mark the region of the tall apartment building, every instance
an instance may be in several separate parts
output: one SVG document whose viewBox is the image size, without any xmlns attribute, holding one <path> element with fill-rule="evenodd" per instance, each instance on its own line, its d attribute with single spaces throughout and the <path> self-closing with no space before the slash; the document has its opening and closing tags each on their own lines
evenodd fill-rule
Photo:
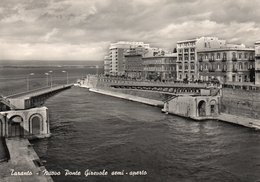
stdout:
<svg viewBox="0 0 260 182">
<path fill-rule="evenodd" d="M 112 70 L 111 69 L 112 58 L 109 56 L 105 56 L 104 59 L 104 75 L 110 75 Z"/>
<path fill-rule="evenodd" d="M 260 41 L 257 41 L 255 44 L 255 84 L 260 85 Z"/>
<path fill-rule="evenodd" d="M 123 75 L 125 72 L 125 59 L 124 55 L 126 52 L 132 48 L 136 48 L 143 49 L 143 53 L 144 55 L 146 51 L 147 52 L 150 47 L 149 44 L 146 44 L 142 42 L 130 42 L 120 41 L 116 43 L 112 43 L 109 48 L 109 54 L 107 58 L 109 57 L 110 61 L 107 60 L 109 59 L 105 59 L 104 62 L 111 64 L 108 66 L 107 64 L 106 69 L 106 73 L 109 73 L 109 75 Z"/>
<path fill-rule="evenodd" d="M 208 48 L 220 48 L 224 46 L 225 46 L 226 42 L 225 40 L 221 40 L 216 37 L 201 37 L 199 38 L 194 38 L 196 39 L 178 41 L 177 44 L 177 80 L 182 81 L 185 79 L 192 81 L 197 80 L 199 79 L 198 74 L 198 66 L 197 51 L 201 49 Z"/>
<path fill-rule="evenodd" d="M 206 81 L 211 81 L 216 79 L 222 83 L 231 82 L 252 82 L 254 79 L 254 69 L 255 65 L 254 58 L 254 48 L 247 48 L 242 45 L 235 45 L 227 44 L 226 47 L 213 49 L 214 48 L 209 48 L 197 51 L 198 60 L 199 66 L 199 80 Z"/>
</svg>

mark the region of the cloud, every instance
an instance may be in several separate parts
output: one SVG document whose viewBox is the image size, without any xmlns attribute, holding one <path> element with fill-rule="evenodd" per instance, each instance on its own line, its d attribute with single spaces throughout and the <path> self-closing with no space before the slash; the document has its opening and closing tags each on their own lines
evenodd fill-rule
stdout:
<svg viewBox="0 0 260 182">
<path fill-rule="evenodd" d="M 235 2 L 232 0 L 221 0 L 217 1 L 207 0 L 130 0 L 126 1 L 118 0 L 45 0 L 38 1 L 30 0 L 2 0 L 0 3 L 0 36 L 2 40 L 0 43 L 1 52 L 0 59 L 16 58 L 25 59 L 36 59 L 40 57 L 43 59 L 67 59 L 67 57 L 83 60 L 87 58 L 92 59 L 102 59 L 107 50 L 109 43 L 121 40 L 134 41 L 143 41 L 155 46 L 172 49 L 175 47 L 176 41 L 180 40 L 202 36 L 216 36 L 228 40 L 228 42 L 241 43 L 252 46 L 257 39 L 260 32 L 260 13 L 256 7 L 260 6 L 260 0 L 238 0 Z M 17 50 L 19 56 L 12 55 L 11 50 Z M 47 54 L 42 56 L 42 50 L 46 50 Z"/>
</svg>

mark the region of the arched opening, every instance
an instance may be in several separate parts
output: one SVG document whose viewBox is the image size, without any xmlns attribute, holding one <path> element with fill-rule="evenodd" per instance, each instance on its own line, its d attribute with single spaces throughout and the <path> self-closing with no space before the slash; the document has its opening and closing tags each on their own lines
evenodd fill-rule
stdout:
<svg viewBox="0 0 260 182">
<path fill-rule="evenodd" d="M 198 104 L 198 110 L 199 114 L 198 112 L 199 116 L 206 116 L 206 102 L 203 100 L 201 100 Z"/>
<path fill-rule="evenodd" d="M 0 120 L 0 137 L 4 136 L 3 135 L 3 126 L 1 118 Z"/>
<path fill-rule="evenodd" d="M 211 100 L 210 103 L 210 112 L 212 116 L 216 115 L 218 111 L 217 110 L 217 104 L 216 100 Z"/>
<path fill-rule="evenodd" d="M 42 127 L 42 120 L 43 120 L 41 115 L 37 114 L 33 115 L 32 115 L 29 120 L 30 122 L 29 121 L 30 125 L 29 127 L 31 130 L 30 129 L 31 133 L 31 134 L 36 135 L 41 133 Z"/>
<path fill-rule="evenodd" d="M 19 136 L 19 137 L 23 136 L 23 128 L 21 126 L 22 121 L 23 123 L 23 118 L 20 116 L 16 115 L 16 116 L 11 117 L 8 122 L 8 136 L 10 137 L 14 137 Z"/>
</svg>

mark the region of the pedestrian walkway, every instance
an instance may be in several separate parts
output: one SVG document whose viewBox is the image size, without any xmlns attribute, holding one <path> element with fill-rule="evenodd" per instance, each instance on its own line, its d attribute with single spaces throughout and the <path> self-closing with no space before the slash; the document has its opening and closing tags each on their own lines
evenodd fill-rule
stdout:
<svg viewBox="0 0 260 182">
<path fill-rule="evenodd" d="M 8 147 L 10 154 L 10 160 L 9 162 L 5 162 L 0 164 L 0 181 L 3 182 L 53 182 L 52 178 L 50 176 L 46 176 L 42 175 L 42 171 L 46 168 L 44 166 L 38 165 L 41 163 L 38 163 L 39 159 L 36 153 L 27 139 L 17 138 L 9 138 L 11 139 L 6 139 L 6 143 Z M 27 173 L 27 175 L 15 175 L 15 172 L 23 172 Z M 29 172 L 33 175 L 28 175 L 28 173 L 26 172 Z M 13 170 L 13 175 L 12 173 Z"/>
<path fill-rule="evenodd" d="M 0 136 L 0 162 L 2 162 L 6 160 L 7 158 L 6 152 L 5 149 L 3 142 L 3 140 Z"/>
</svg>

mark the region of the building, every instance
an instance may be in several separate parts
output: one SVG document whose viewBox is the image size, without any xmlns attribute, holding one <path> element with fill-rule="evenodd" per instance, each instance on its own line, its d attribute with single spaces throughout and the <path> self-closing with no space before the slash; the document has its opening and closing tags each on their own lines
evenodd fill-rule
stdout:
<svg viewBox="0 0 260 182">
<path fill-rule="evenodd" d="M 198 66 L 197 51 L 201 49 L 210 48 L 208 49 L 215 48 L 220 48 L 224 46 L 225 46 L 226 42 L 225 40 L 221 40 L 215 37 L 200 37 L 202 38 L 197 38 L 189 40 L 178 41 L 177 44 L 177 80 L 182 81 L 186 79 L 192 81 L 198 80 Z"/>
<path fill-rule="evenodd" d="M 131 49 L 125 53 L 125 76 L 127 77 L 140 79 L 142 77 L 143 67 L 142 54 L 142 50 L 141 50 L 137 48 L 133 48 Z"/>
<path fill-rule="evenodd" d="M 260 41 L 257 41 L 255 44 L 255 84 L 260 85 Z"/>
<path fill-rule="evenodd" d="M 149 80 L 162 80 L 160 81 L 167 80 L 176 80 L 176 75 L 177 77 L 176 70 L 176 66 L 177 54 L 164 54 L 166 55 L 161 55 L 149 57 L 143 57 L 143 72 L 144 78 L 148 79 Z"/>
<path fill-rule="evenodd" d="M 109 75 L 124 75 L 125 71 L 125 59 L 124 54 L 128 51 L 126 50 L 130 50 L 130 48 L 138 48 L 143 50 L 143 55 L 147 51 L 150 46 L 149 45 L 142 42 L 131 42 L 119 41 L 121 42 L 113 43 L 111 44 L 109 48 L 109 62 L 107 58 L 103 61 L 109 64 L 106 65 L 106 73 L 109 73 Z M 109 66 L 107 65 L 110 64 Z"/>
<path fill-rule="evenodd" d="M 199 72 L 199 80 L 206 81 L 212 81 L 216 79 L 222 83 L 231 82 L 252 82 L 254 79 L 254 48 L 247 48 L 243 45 L 239 45 L 235 46 L 233 45 L 227 44 L 228 47 L 218 48 L 217 49 L 209 48 L 202 50 L 197 51 Z"/>
<path fill-rule="evenodd" d="M 112 71 L 112 67 L 111 69 L 112 65 L 111 62 L 112 64 L 112 58 L 109 56 L 105 56 L 104 59 L 104 75 L 110 75 Z"/>
</svg>

